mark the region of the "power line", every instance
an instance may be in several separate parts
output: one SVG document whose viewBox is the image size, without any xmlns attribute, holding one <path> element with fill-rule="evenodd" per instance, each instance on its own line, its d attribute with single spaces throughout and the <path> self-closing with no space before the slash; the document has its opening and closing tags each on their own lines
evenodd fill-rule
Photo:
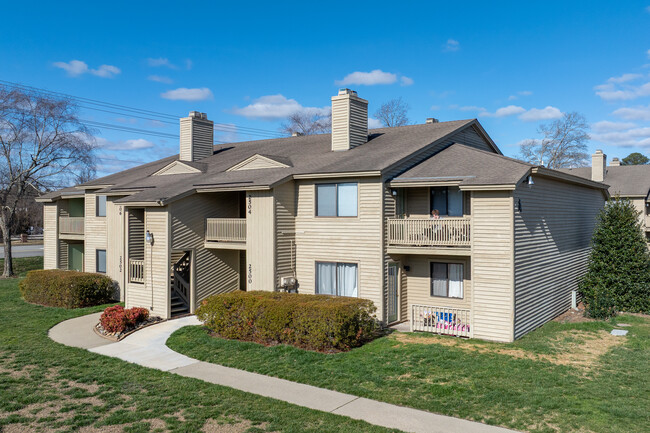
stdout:
<svg viewBox="0 0 650 433">
<path fill-rule="evenodd" d="M 54 95 L 71 99 L 88 104 L 98 106 L 103 108 L 80 106 L 82 108 L 111 113 L 121 115 L 125 115 L 146 120 L 155 120 L 170 124 L 177 124 L 179 116 L 121 105 L 89 98 L 81 97 L 36 87 L 8 81 L 0 79 L 0 82 L 10 87 L 24 89 L 39 93 L 43 93 L 49 95 Z M 234 132 L 241 133 L 245 135 L 257 135 L 266 136 L 271 135 L 279 137 L 284 136 L 281 132 L 249 127 L 219 123 L 215 123 L 215 129 L 225 132 Z M 118 110 L 118 112 L 105 109 Z M 157 117 L 159 119 L 153 119 L 150 117 Z M 149 117 L 144 117 L 140 115 L 145 115 Z M 170 122 L 170 120 L 175 120 L 175 122 Z"/>
</svg>

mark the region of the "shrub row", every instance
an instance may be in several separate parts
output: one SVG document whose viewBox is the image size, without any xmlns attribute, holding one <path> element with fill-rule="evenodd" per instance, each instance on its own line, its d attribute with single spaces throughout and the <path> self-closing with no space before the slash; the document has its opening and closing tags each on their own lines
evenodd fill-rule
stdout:
<svg viewBox="0 0 650 433">
<path fill-rule="evenodd" d="M 20 282 L 19 286 L 23 298 L 29 302 L 48 306 L 68 308 L 79 308 L 103 304 L 111 301 L 114 294 L 114 284 L 111 278 L 101 274 L 87 273 L 62 270 L 36 270 L 28 272 L 26 278 Z"/>
<path fill-rule="evenodd" d="M 149 316 L 149 311 L 143 308 L 135 307 L 128 309 L 124 309 L 121 305 L 106 308 L 100 317 L 100 323 L 106 332 L 111 333 L 120 333 L 130 328 L 134 327 L 138 324 L 146 320 Z"/>
<path fill-rule="evenodd" d="M 372 314 L 377 310 L 371 301 L 356 298 L 255 291 L 253 292 L 235 292 L 211 296 L 205 300 L 196 312 L 197 316 L 212 331 L 224 338 L 252 341 L 267 344 L 289 344 L 306 349 L 322 351 L 345 350 L 361 345 L 375 336 L 377 329 L 377 322 Z"/>
</svg>

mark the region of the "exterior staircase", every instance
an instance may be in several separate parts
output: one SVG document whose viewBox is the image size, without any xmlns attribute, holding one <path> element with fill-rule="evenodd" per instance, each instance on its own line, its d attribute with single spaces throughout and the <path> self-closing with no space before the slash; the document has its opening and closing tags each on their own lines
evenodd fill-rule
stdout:
<svg viewBox="0 0 650 433">
<path fill-rule="evenodd" d="M 184 252 L 174 263 L 171 270 L 171 316 L 175 317 L 191 313 L 190 312 L 190 274 L 191 256 L 190 252 Z"/>
</svg>

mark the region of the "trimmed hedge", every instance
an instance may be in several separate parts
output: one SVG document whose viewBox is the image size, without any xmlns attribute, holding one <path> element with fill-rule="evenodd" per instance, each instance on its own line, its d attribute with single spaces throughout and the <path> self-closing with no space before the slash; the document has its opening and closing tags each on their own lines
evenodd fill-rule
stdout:
<svg viewBox="0 0 650 433">
<path fill-rule="evenodd" d="M 105 331 L 109 333 L 120 333 L 130 328 L 134 327 L 138 324 L 146 320 L 149 316 L 149 311 L 143 308 L 135 307 L 128 309 L 124 309 L 121 305 L 106 308 L 100 317 L 100 324 Z"/>
<path fill-rule="evenodd" d="M 251 341 L 266 344 L 288 344 L 307 349 L 322 351 L 340 351 L 359 346 L 375 337 L 379 326 L 372 314 L 377 310 L 371 301 L 355 298 L 273 292 L 254 291 L 252 292 L 236 292 L 214 295 L 206 299 L 196 311 L 197 316 L 212 331 L 224 338 Z"/>
<path fill-rule="evenodd" d="M 99 305 L 111 302 L 114 294 L 114 284 L 111 278 L 101 274 L 87 273 L 62 270 L 37 270 L 28 272 L 26 278 L 20 282 L 19 287 L 23 298 L 28 302 L 54 307 L 77 308 Z"/>
</svg>

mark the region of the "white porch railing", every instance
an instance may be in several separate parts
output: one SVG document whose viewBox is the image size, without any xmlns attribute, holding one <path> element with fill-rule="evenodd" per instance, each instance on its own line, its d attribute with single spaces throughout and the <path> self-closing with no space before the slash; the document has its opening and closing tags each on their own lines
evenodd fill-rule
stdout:
<svg viewBox="0 0 650 433">
<path fill-rule="evenodd" d="M 465 309 L 418 305 L 412 305 L 411 326 L 413 331 L 422 331 L 462 337 L 470 337 L 471 325 L 471 310 Z"/>
<path fill-rule="evenodd" d="M 209 241 L 236 242 L 246 242 L 246 218 L 208 218 L 206 221 L 206 240 Z"/>
<path fill-rule="evenodd" d="M 59 234 L 73 234 L 84 235 L 84 217 L 59 217 Z"/>
<path fill-rule="evenodd" d="M 144 260 L 129 259 L 129 281 L 133 283 L 139 283 L 144 284 Z"/>
<path fill-rule="evenodd" d="M 390 218 L 387 220 L 388 230 L 388 246 L 421 246 L 425 247 L 442 246 L 471 246 L 471 240 L 470 234 L 471 230 L 471 218 L 461 217 L 452 217 L 448 218 L 442 218 L 437 220 L 424 218 L 408 218 L 404 219 Z"/>
</svg>

